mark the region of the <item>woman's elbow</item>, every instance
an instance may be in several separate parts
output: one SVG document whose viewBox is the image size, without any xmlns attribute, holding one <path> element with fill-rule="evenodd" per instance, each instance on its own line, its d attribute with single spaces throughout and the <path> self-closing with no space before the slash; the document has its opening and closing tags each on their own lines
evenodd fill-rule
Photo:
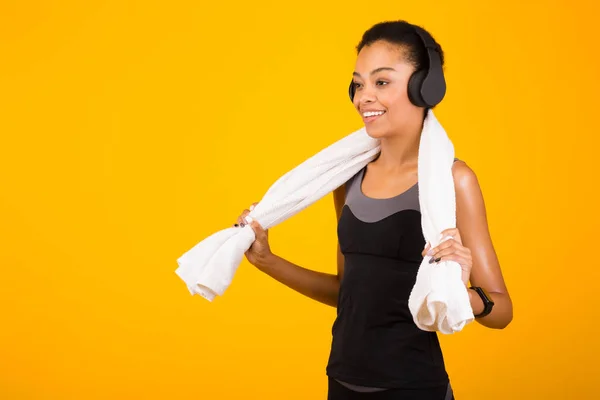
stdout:
<svg viewBox="0 0 600 400">
<path fill-rule="evenodd" d="M 511 312 L 509 315 L 501 320 L 496 329 L 505 329 L 512 322 L 513 316 Z"/>
<path fill-rule="evenodd" d="M 513 308 L 511 300 L 507 297 L 506 303 L 503 308 L 505 308 L 498 314 L 500 314 L 496 321 L 493 328 L 498 329 L 505 329 L 512 322 L 513 318 Z"/>
</svg>

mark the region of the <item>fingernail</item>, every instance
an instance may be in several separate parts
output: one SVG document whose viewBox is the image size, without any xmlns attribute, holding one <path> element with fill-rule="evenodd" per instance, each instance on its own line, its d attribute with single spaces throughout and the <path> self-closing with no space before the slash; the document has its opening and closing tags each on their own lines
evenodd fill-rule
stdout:
<svg viewBox="0 0 600 400">
<path fill-rule="evenodd" d="M 429 249 L 427 253 L 428 256 L 432 256 L 433 254 L 433 249 Z"/>
<path fill-rule="evenodd" d="M 240 226 L 236 223 L 236 224 L 233 225 L 236 227 Z"/>
<path fill-rule="evenodd" d="M 249 224 L 253 221 L 252 217 L 250 217 L 249 215 L 245 217 L 246 222 Z"/>
<path fill-rule="evenodd" d="M 432 257 L 429 261 L 429 264 L 431 264 L 435 261 L 434 260 Z"/>
<path fill-rule="evenodd" d="M 241 227 L 243 228 L 245 225 L 244 223 L 241 223 L 240 226 Z"/>
<path fill-rule="evenodd" d="M 441 257 L 436 259 L 435 258 L 435 262 L 439 262 L 441 259 Z"/>
</svg>

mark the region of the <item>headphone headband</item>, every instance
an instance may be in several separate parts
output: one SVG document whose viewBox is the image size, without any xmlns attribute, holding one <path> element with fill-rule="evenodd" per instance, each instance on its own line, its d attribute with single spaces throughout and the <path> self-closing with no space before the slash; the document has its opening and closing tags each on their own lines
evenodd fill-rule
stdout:
<svg viewBox="0 0 600 400">
<path fill-rule="evenodd" d="M 420 38 L 426 48 L 431 49 L 438 51 L 440 47 L 433 39 L 428 32 L 423 29 L 419 26 L 413 25 L 413 28 L 415 32 Z"/>
</svg>

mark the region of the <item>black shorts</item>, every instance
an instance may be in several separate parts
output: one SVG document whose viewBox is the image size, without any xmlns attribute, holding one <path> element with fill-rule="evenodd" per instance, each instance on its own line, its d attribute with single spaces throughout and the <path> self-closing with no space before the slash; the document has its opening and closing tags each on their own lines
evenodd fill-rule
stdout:
<svg viewBox="0 0 600 400">
<path fill-rule="evenodd" d="M 359 392 L 351 390 L 332 378 L 328 376 L 328 400 L 454 400 L 453 393 L 450 384 L 439 387 L 435 387 L 422 389 L 390 389 L 374 392 Z"/>
</svg>

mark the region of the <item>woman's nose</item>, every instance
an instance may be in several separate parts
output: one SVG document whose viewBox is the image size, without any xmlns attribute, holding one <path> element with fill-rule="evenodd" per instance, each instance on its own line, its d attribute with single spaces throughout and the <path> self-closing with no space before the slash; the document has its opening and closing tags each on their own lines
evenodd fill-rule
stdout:
<svg viewBox="0 0 600 400">
<path fill-rule="evenodd" d="M 359 101 L 360 104 L 367 104 L 375 101 L 375 96 L 371 92 L 365 91 L 361 93 L 361 95 Z"/>
<path fill-rule="evenodd" d="M 374 101 L 375 99 L 375 94 L 373 89 L 367 86 L 365 86 L 361 91 L 359 101 L 361 104 L 364 103 L 369 103 Z"/>
</svg>

